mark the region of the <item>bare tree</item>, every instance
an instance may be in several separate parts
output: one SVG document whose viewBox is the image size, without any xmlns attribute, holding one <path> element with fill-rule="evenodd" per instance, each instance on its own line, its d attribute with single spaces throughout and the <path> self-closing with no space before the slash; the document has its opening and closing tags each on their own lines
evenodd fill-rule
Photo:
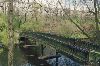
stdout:
<svg viewBox="0 0 100 66">
<path fill-rule="evenodd" d="M 97 41 L 95 41 L 98 45 L 100 42 L 99 43 L 100 39 L 100 35 L 99 24 L 99 20 L 98 16 L 99 12 L 99 3 L 98 5 L 99 1 L 97 0 L 92 0 L 89 2 L 93 2 L 94 7 L 93 5 L 91 9 L 89 6 L 90 5 L 88 5 L 86 0 L 83 0 L 83 3 L 86 5 L 89 12 L 90 14 L 91 12 L 94 16 L 95 28 L 95 35 L 96 39 L 95 40 Z"/>
<path fill-rule="evenodd" d="M 8 40 L 9 38 L 8 43 L 8 66 L 13 66 L 13 52 L 14 38 L 14 34 L 13 21 L 13 0 L 9 0 L 8 6 L 9 4 L 8 9 Z"/>
</svg>

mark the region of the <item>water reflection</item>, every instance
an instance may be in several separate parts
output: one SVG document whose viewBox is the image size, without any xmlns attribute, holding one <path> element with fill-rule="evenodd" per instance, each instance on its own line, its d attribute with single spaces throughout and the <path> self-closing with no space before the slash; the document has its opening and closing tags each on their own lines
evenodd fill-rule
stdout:
<svg viewBox="0 0 100 66">
<path fill-rule="evenodd" d="M 70 59 L 62 55 L 63 56 L 59 57 L 58 62 L 58 66 L 84 66 L 82 65 L 81 65 L 78 63 L 74 61 L 73 61 Z M 56 66 L 56 59 L 51 59 L 46 61 L 50 64 L 52 65 L 50 66 Z M 26 63 L 20 66 L 37 66 L 35 65 L 31 65 L 30 63 Z"/>
<path fill-rule="evenodd" d="M 20 66 L 36 66 L 31 64 L 29 64 L 31 63 L 27 63 Z"/>
<path fill-rule="evenodd" d="M 62 55 L 58 60 L 58 66 L 83 66 L 78 63 Z M 52 59 L 47 61 L 49 62 L 48 63 L 52 65 L 50 66 L 56 66 L 56 59 Z"/>
</svg>

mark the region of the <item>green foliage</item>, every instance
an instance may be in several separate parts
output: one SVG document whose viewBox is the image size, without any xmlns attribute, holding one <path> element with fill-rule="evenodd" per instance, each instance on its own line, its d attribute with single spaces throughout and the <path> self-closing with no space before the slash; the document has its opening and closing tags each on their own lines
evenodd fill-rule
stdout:
<svg viewBox="0 0 100 66">
<path fill-rule="evenodd" d="M 20 29 L 23 31 L 29 30 L 38 31 L 39 31 L 39 30 L 42 26 L 41 22 L 39 21 L 37 21 L 37 22 L 33 20 L 33 21 L 26 22 L 23 24 L 22 24 Z"/>
<path fill-rule="evenodd" d="M 2 33 L 1 31 L 0 34 L 1 38 L 0 36 L 2 43 L 3 41 L 3 44 L 7 45 L 8 41 L 7 33 L 5 29 Z"/>
<path fill-rule="evenodd" d="M 0 30 L 1 28 L 0 33 L 0 41 L 1 41 L 5 44 L 7 44 L 7 33 L 8 35 L 6 28 L 7 30 L 7 24 L 6 20 L 7 22 L 6 17 L 3 13 L 0 13 Z"/>
<path fill-rule="evenodd" d="M 74 38 L 86 38 L 86 36 L 80 33 L 76 34 L 72 34 L 71 37 Z"/>
<path fill-rule="evenodd" d="M 18 16 L 14 16 L 13 20 L 14 24 L 13 22 L 14 26 L 14 30 L 18 30 L 20 27 L 21 22 L 22 23 Z"/>
</svg>

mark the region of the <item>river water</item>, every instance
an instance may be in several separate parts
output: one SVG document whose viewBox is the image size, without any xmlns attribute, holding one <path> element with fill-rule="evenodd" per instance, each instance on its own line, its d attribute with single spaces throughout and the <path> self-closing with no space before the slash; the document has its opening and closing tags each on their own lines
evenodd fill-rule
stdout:
<svg viewBox="0 0 100 66">
<path fill-rule="evenodd" d="M 83 66 L 78 63 L 74 61 L 69 58 L 68 58 L 63 55 L 60 55 L 62 56 L 58 58 L 58 66 Z M 48 60 L 48 63 L 52 65 L 52 66 L 56 66 L 56 59 L 50 59 L 52 60 Z"/>
<path fill-rule="evenodd" d="M 84 66 L 82 65 L 81 65 L 78 63 L 68 58 L 63 55 L 62 56 L 58 58 L 58 66 Z M 52 59 L 46 61 L 52 66 L 56 66 L 56 58 Z M 32 65 L 28 63 L 26 63 L 20 66 L 35 66 L 37 65 Z"/>
<path fill-rule="evenodd" d="M 14 56 L 14 66 L 36 66 L 36 65 L 32 65 L 32 64 L 28 63 L 28 60 L 27 59 L 25 59 L 25 57 L 24 57 L 23 53 L 20 51 L 20 49 L 18 48 L 15 51 L 16 51 L 15 54 L 14 54 L 15 56 Z M 63 55 L 61 55 L 61 57 L 58 58 L 58 66 L 84 66 L 79 64 L 80 64 Z M 0 59 L 0 66 L 6 66 L 7 63 L 6 62 L 5 60 L 7 60 L 7 56 L 4 55 L 7 55 L 7 53 L 6 52 L 3 52 L 2 56 L 0 55 L 1 58 L 2 58 L 2 60 Z M 53 59 L 47 60 L 48 63 L 52 66 L 56 66 L 56 58 Z M 3 57 L 2 56 L 3 56 Z M 34 61 L 33 62 L 34 62 Z"/>
</svg>

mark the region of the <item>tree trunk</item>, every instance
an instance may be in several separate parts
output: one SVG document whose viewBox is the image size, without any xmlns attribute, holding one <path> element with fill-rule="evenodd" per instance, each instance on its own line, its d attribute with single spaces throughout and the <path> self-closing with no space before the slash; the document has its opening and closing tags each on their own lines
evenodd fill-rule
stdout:
<svg viewBox="0 0 100 66">
<path fill-rule="evenodd" d="M 9 0 L 8 6 L 9 4 L 8 9 L 8 66 L 13 66 L 13 51 L 14 39 L 13 40 L 14 36 L 13 21 L 13 0 Z"/>
<path fill-rule="evenodd" d="M 94 0 L 94 6 L 95 14 L 94 12 L 95 17 L 96 29 L 96 42 L 98 45 L 100 40 L 98 39 L 100 39 L 99 26 L 99 21 L 98 17 L 97 4 L 98 0 Z"/>
</svg>

